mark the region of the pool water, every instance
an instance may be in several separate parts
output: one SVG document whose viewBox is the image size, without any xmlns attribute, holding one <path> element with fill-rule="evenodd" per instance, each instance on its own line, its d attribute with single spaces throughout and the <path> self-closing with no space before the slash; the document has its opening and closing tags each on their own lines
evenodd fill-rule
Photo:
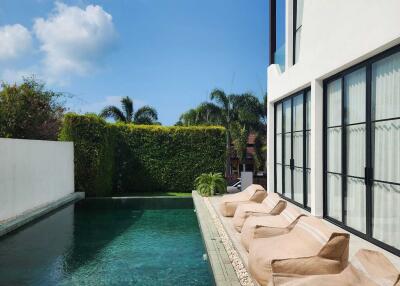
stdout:
<svg viewBox="0 0 400 286">
<path fill-rule="evenodd" d="M 0 285 L 170 285 L 214 285 L 208 262 L 203 259 L 204 248 L 196 217 L 192 207 L 179 208 L 165 208 L 165 202 L 162 209 L 156 208 L 141 209 L 137 202 L 132 204 L 116 200 L 86 200 L 68 206 L 38 221 L 0 239 Z"/>
</svg>

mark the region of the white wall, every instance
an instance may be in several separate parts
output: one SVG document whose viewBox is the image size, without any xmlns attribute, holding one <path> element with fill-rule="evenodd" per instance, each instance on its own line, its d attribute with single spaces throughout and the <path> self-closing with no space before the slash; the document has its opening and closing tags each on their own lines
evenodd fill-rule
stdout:
<svg viewBox="0 0 400 286">
<path fill-rule="evenodd" d="M 26 211 L 56 200 L 74 192 L 74 163 L 73 142 L 59 142 L 35 140 L 5 139 L 0 137 L 0 221 L 14 217 Z"/>
<path fill-rule="evenodd" d="M 299 60 L 296 64 L 292 66 L 292 57 L 293 43 L 292 38 L 293 0 L 286 0 L 286 70 L 282 73 L 277 65 L 269 65 L 268 70 L 268 95 L 269 103 L 267 159 L 268 169 L 268 189 L 273 188 L 274 164 L 274 144 L 273 106 L 274 102 L 305 88 L 311 86 L 311 142 L 310 146 L 311 164 L 311 210 L 314 215 L 322 216 L 322 189 L 323 185 L 322 166 L 323 160 L 322 145 L 323 131 L 322 120 L 323 116 L 322 107 L 323 94 L 322 83 L 324 79 L 400 43 L 400 0 L 304 0 L 304 8 Z"/>
<path fill-rule="evenodd" d="M 268 69 L 268 96 L 271 101 L 276 101 L 304 87 L 310 86 L 313 79 L 323 79 L 376 54 L 390 47 L 400 43 L 400 0 L 394 0 L 312 0 L 305 0 L 299 61 L 296 65 L 292 66 L 292 12 L 289 8 L 286 14 L 288 18 L 286 22 L 288 28 L 286 38 L 286 59 L 290 59 L 286 62 L 286 71 L 281 74 L 277 65 L 271 65 Z M 293 0 L 286 0 L 288 8 L 292 7 Z"/>
</svg>

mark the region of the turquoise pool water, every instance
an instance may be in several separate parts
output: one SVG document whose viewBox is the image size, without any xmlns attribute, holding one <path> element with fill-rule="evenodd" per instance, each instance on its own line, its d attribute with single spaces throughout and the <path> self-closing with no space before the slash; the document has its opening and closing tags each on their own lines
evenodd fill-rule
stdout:
<svg viewBox="0 0 400 286">
<path fill-rule="evenodd" d="M 203 260 L 204 248 L 196 217 L 190 203 L 186 202 L 183 209 L 176 208 L 177 203 L 168 208 L 168 202 L 154 204 L 148 201 L 144 203 L 119 200 L 86 200 L 66 207 L 24 228 L 0 239 L 0 285 L 171 285 L 214 285 L 208 262 Z"/>
</svg>

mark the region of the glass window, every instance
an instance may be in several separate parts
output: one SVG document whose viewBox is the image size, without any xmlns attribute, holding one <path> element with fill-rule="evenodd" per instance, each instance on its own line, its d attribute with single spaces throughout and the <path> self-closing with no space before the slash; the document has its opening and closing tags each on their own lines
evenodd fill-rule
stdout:
<svg viewBox="0 0 400 286">
<path fill-rule="evenodd" d="M 392 120 L 377 122 L 373 124 L 374 138 L 374 155 L 373 159 L 374 163 L 374 178 L 377 180 L 400 184 L 400 119 Z"/>
<path fill-rule="evenodd" d="M 278 104 L 276 108 L 276 133 L 282 133 L 282 104 Z"/>
<path fill-rule="evenodd" d="M 341 85 L 341 79 L 338 79 L 328 84 L 327 89 L 327 114 L 328 112 L 327 121 L 328 127 L 333 126 L 340 126 L 341 124 L 341 116 L 342 112 L 341 97 L 342 90 Z"/>
<path fill-rule="evenodd" d="M 339 221 L 342 221 L 342 205 L 341 200 L 342 196 L 341 175 L 328 173 L 327 176 L 327 197 L 328 205 L 327 214 L 331 217 Z"/>
<path fill-rule="evenodd" d="M 328 165 L 327 163 L 328 168 L 328 172 L 333 172 L 340 173 L 341 171 L 341 159 L 342 155 L 341 148 L 341 127 L 336 127 L 334 128 L 328 128 L 327 133 L 327 155 Z"/>
<path fill-rule="evenodd" d="M 372 89 L 371 91 L 372 95 L 373 107 L 375 111 L 373 118 L 376 120 L 400 117 L 400 52 L 376 62 L 372 66 Z"/>
<path fill-rule="evenodd" d="M 351 227 L 355 229 L 364 233 L 366 232 L 366 194 L 364 180 L 359 178 L 347 177 L 347 190 L 346 207 L 347 213 L 346 220 L 346 224 Z"/>
<path fill-rule="evenodd" d="M 301 94 L 299 95 L 294 97 L 293 100 L 293 125 L 294 131 L 300 131 L 304 129 L 303 126 L 303 95 Z"/>
<path fill-rule="evenodd" d="M 342 72 L 337 79 L 326 84 L 325 144 L 325 152 L 326 164 L 325 181 L 326 185 L 325 192 L 326 198 L 325 211 L 328 216 L 337 220 L 356 230 L 385 243 L 384 248 L 391 250 L 400 251 L 400 113 L 400 45 L 394 53 L 389 54 L 385 57 L 379 54 L 379 59 L 372 58 L 366 61 L 359 68 Z M 342 158 L 346 160 L 342 169 Z"/>
<path fill-rule="evenodd" d="M 306 94 L 306 128 L 307 130 L 311 129 L 311 93 L 309 90 Z"/>
<path fill-rule="evenodd" d="M 276 189 L 278 193 L 282 194 L 282 188 L 283 184 L 282 175 L 282 166 L 278 164 L 277 164 L 275 169 L 276 171 L 276 180 L 275 185 L 276 183 Z"/>
<path fill-rule="evenodd" d="M 295 0 L 294 3 L 294 9 L 295 13 L 294 18 L 295 25 L 294 38 L 294 46 L 293 63 L 296 64 L 299 60 L 300 51 L 301 35 L 302 26 L 303 20 L 304 0 Z"/>
<path fill-rule="evenodd" d="M 281 103 L 275 105 L 277 117 L 283 117 L 282 123 L 276 122 L 277 128 L 275 131 L 275 154 L 276 162 L 275 166 L 276 186 L 276 191 L 283 194 L 287 198 L 292 199 L 299 204 L 304 205 L 305 200 L 308 195 L 310 190 L 309 180 L 310 169 L 306 167 L 306 160 L 309 160 L 309 151 L 305 149 L 309 147 L 310 129 L 306 130 L 307 114 L 305 114 L 306 110 L 310 111 L 310 107 L 309 90 L 298 93 L 286 99 Z M 279 133 L 278 126 L 282 125 L 282 134 Z M 283 155 L 283 163 L 280 156 Z"/>
<path fill-rule="evenodd" d="M 399 208 L 400 202 L 400 185 L 389 184 L 387 183 L 375 182 L 373 186 L 373 204 L 374 212 L 373 221 L 373 237 L 386 243 L 387 244 L 400 249 L 400 212 Z"/>
<path fill-rule="evenodd" d="M 352 124 L 366 121 L 365 113 L 366 109 L 366 68 L 362 68 L 346 76 L 345 77 L 344 85 L 345 89 L 345 105 L 346 111 L 345 124 Z"/>
</svg>

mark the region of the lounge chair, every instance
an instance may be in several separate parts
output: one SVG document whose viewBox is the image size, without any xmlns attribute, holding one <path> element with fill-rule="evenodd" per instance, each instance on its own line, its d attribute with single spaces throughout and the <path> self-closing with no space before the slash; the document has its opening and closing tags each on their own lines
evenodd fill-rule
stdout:
<svg viewBox="0 0 400 286">
<path fill-rule="evenodd" d="M 238 193 L 234 194 L 224 195 L 221 202 L 220 207 L 220 211 L 223 216 L 229 217 L 233 216 L 235 212 L 238 205 L 240 204 L 253 202 L 256 203 L 260 203 L 268 195 L 264 188 L 260 185 L 256 184 L 252 184 L 244 190 Z"/>
<path fill-rule="evenodd" d="M 320 218 L 302 216 L 289 233 L 272 237 L 255 239 L 250 243 L 248 261 L 249 271 L 253 278 L 262 286 L 266 286 L 272 279 L 273 271 L 277 273 L 287 273 L 286 269 L 290 269 L 291 273 L 295 274 L 300 273 L 304 275 L 313 274 L 340 273 L 347 265 L 349 249 L 349 233 L 335 232 L 328 227 Z"/>
<path fill-rule="evenodd" d="M 348 286 L 352 285 L 359 286 L 400 286 L 400 273 L 386 257 L 381 253 L 373 250 L 361 249 L 355 255 L 348 266 L 343 271 L 338 274 L 312 275 L 300 275 L 298 269 L 292 269 L 288 268 L 282 269 L 275 269 L 274 264 L 272 264 L 273 272 L 278 271 L 285 271 L 288 273 L 283 273 L 273 274 L 273 286 L 318 286 L 322 285 L 329 286 L 334 286 L 339 285 Z M 294 272 L 299 274 L 292 274 L 289 272 Z"/>
<path fill-rule="evenodd" d="M 251 216 L 246 219 L 241 230 L 241 241 L 243 245 L 248 252 L 249 246 L 253 239 L 260 238 L 264 238 L 287 233 L 294 227 L 300 217 L 306 215 L 301 213 L 298 209 L 287 205 L 285 209 L 278 215 L 272 216 Z"/>
<path fill-rule="evenodd" d="M 253 216 L 260 216 L 277 215 L 281 213 L 285 209 L 286 205 L 286 201 L 282 200 L 278 194 L 274 193 L 268 193 L 267 197 L 260 203 L 256 204 L 255 203 L 249 204 L 242 204 L 238 206 L 233 218 L 233 224 L 236 230 L 240 232 L 245 221 L 248 217 Z"/>
</svg>

